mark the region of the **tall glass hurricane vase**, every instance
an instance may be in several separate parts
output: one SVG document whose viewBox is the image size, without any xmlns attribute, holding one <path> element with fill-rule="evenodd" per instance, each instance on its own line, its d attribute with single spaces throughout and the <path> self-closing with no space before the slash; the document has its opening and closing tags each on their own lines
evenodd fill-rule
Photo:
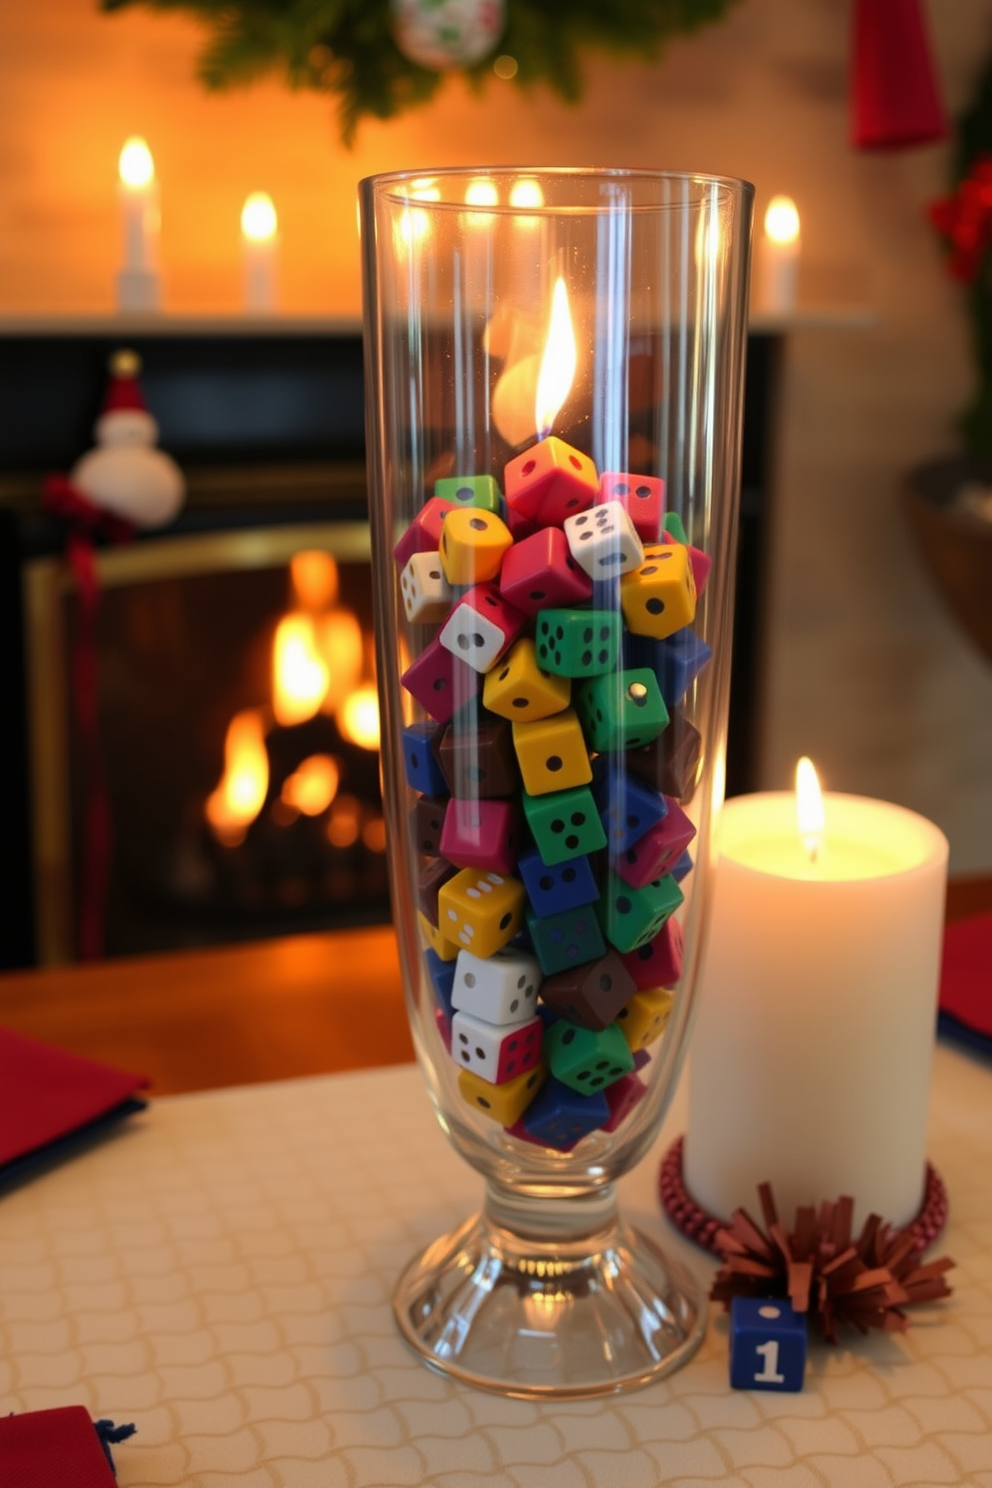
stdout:
<svg viewBox="0 0 992 1488">
<path fill-rule="evenodd" d="M 734 179 L 646 171 L 498 169 L 376 176 L 361 183 L 369 462 L 384 779 L 394 914 L 417 1055 L 441 1126 L 460 1155 L 486 1180 L 482 1210 L 414 1260 L 398 1283 L 393 1305 L 403 1335 L 432 1365 L 473 1384 L 518 1396 L 579 1398 L 644 1384 L 686 1360 L 702 1337 L 705 1307 L 692 1280 L 618 1215 L 615 1184 L 653 1145 L 684 1056 L 703 923 L 714 813 L 722 800 L 752 188 Z"/>
</svg>

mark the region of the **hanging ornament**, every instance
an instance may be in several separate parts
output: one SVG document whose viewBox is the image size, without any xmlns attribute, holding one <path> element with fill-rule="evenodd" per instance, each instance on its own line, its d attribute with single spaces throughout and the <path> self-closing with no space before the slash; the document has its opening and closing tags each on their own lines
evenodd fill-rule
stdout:
<svg viewBox="0 0 992 1488">
<path fill-rule="evenodd" d="M 933 143 L 946 136 L 947 126 L 930 49 L 925 17 L 919 0 L 854 0 L 851 63 L 851 130 L 854 147 L 866 150 L 897 150 Z"/>
<path fill-rule="evenodd" d="M 391 22 L 396 44 L 407 60 L 432 71 L 443 71 L 471 66 L 484 58 L 495 48 L 505 26 L 505 0 L 391 0 Z"/>
</svg>

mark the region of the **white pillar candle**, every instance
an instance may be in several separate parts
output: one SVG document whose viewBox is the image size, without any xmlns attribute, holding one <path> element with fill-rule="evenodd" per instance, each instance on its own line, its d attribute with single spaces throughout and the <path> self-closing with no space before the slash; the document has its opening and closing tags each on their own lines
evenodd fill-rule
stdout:
<svg viewBox="0 0 992 1488">
<path fill-rule="evenodd" d="M 756 1213 L 758 1184 L 771 1182 L 782 1220 L 791 1228 L 796 1206 L 851 1196 L 859 1223 L 871 1212 L 900 1227 L 916 1218 L 925 1184 L 925 1127 L 938 986 L 948 850 L 946 838 L 932 823 L 898 806 L 859 797 L 826 794 L 822 848 L 811 851 L 797 824 L 795 795 L 777 792 L 730 799 L 722 812 L 709 937 L 700 973 L 696 1020 L 690 1046 L 684 1180 L 691 1197 L 707 1211 L 727 1221 L 739 1206 Z"/>
<path fill-rule="evenodd" d="M 159 195 L 153 159 L 145 141 L 134 135 L 126 141 L 119 156 L 118 196 L 121 214 L 123 263 L 117 277 L 117 300 L 119 309 L 126 311 L 156 311 L 160 304 L 160 285 L 158 269 L 158 247 L 160 227 Z"/>
<path fill-rule="evenodd" d="M 787 196 L 772 197 L 765 214 L 763 235 L 758 245 L 757 282 L 757 308 L 767 314 L 786 314 L 794 310 L 796 303 L 800 253 L 800 222 L 795 203 Z"/>
<path fill-rule="evenodd" d="M 257 192 L 249 195 L 244 204 L 241 215 L 244 307 L 250 313 L 268 314 L 276 310 L 278 297 L 278 219 L 272 200 L 265 192 Z"/>
</svg>

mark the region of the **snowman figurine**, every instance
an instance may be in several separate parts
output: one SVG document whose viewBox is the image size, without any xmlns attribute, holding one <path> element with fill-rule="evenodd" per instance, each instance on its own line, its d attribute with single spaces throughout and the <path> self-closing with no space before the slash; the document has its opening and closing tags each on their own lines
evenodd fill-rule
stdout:
<svg viewBox="0 0 992 1488">
<path fill-rule="evenodd" d="M 68 476 L 72 486 L 95 506 L 139 528 L 161 527 L 171 521 L 182 507 L 185 495 L 185 481 L 176 463 L 157 446 L 158 425 L 146 408 L 137 379 L 141 361 L 132 350 L 117 351 L 109 364 L 111 376 L 102 411 L 93 429 L 97 446 L 79 459 Z"/>
</svg>

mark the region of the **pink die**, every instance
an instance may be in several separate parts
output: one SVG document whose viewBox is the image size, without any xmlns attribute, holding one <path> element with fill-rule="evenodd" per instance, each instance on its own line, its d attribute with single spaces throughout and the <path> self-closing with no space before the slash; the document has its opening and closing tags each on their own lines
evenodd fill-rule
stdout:
<svg viewBox="0 0 992 1488">
<path fill-rule="evenodd" d="M 640 888 L 671 871 L 686 848 L 696 835 L 696 828 L 674 797 L 666 796 L 667 813 L 618 856 L 615 866 L 619 876 L 632 887 Z"/>
<path fill-rule="evenodd" d="M 455 713 L 477 696 L 480 686 L 479 673 L 454 656 L 435 638 L 401 676 L 401 683 L 429 716 L 441 723 L 448 723 Z"/>
<path fill-rule="evenodd" d="M 621 1077 L 605 1089 L 604 1093 L 610 1113 L 609 1119 L 602 1124 L 602 1129 L 608 1132 L 613 1132 L 622 1124 L 647 1093 L 647 1088 L 634 1071 Z"/>
<path fill-rule="evenodd" d="M 561 526 L 566 518 L 591 507 L 598 491 L 598 476 L 592 460 L 562 440 L 552 436 L 536 444 L 509 462 L 503 471 L 507 506 L 543 526 L 552 525 Z"/>
<path fill-rule="evenodd" d="M 517 608 L 530 616 L 546 606 L 570 606 L 590 599 L 592 592 L 592 581 L 572 556 L 564 533 L 559 527 L 546 527 L 515 544 L 504 557 L 500 578 L 500 591 Z"/>
<path fill-rule="evenodd" d="M 441 646 L 480 674 L 489 671 L 526 627 L 527 617 L 513 606 L 493 583 L 482 583 L 468 590 L 454 606 L 438 637 Z"/>
<path fill-rule="evenodd" d="M 712 566 L 712 557 L 700 549 L 690 544 L 685 544 L 687 551 L 696 591 L 697 599 L 702 595 Z M 672 534 L 662 533 L 662 541 L 668 543 L 676 543 L 677 539 Z"/>
<path fill-rule="evenodd" d="M 448 511 L 455 509 L 455 503 L 436 497 L 431 497 L 417 513 L 393 549 L 394 561 L 400 570 L 404 569 L 413 554 L 419 552 L 436 551 L 440 545 L 443 520 Z"/>
<path fill-rule="evenodd" d="M 674 986 L 681 976 L 683 963 L 684 939 L 681 923 L 669 917 L 660 933 L 652 941 L 630 952 L 621 955 L 620 960 L 635 982 L 639 991 Z"/>
<path fill-rule="evenodd" d="M 450 798 L 447 804 L 440 842 L 440 851 L 443 858 L 460 868 L 484 868 L 508 875 L 513 872 L 520 850 L 520 820 L 518 808 L 513 801 L 501 799 L 468 799 Z"/>
<path fill-rule="evenodd" d="M 661 526 L 665 508 L 665 481 L 657 477 L 608 472 L 601 475 L 597 505 L 612 501 L 619 501 L 627 512 L 642 542 L 657 542 L 661 533 Z"/>
</svg>

